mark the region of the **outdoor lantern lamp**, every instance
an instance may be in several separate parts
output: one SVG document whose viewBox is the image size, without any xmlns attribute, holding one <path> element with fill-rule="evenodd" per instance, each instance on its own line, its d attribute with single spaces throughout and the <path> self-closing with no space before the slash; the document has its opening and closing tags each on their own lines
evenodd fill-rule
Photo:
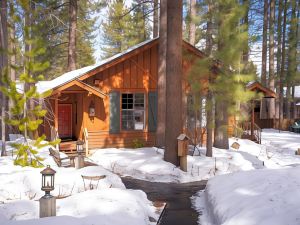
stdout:
<svg viewBox="0 0 300 225">
<path fill-rule="evenodd" d="M 89 106 L 89 115 L 90 117 L 94 117 L 95 115 L 95 106 L 93 101 L 92 100 Z"/>
<path fill-rule="evenodd" d="M 44 191 L 45 191 L 45 197 L 51 197 L 50 192 L 54 190 L 54 178 L 56 171 L 52 169 L 48 164 L 47 167 L 43 170 L 41 171 L 42 177 L 42 186 L 41 190 Z"/>
<path fill-rule="evenodd" d="M 82 140 L 78 140 L 76 143 L 76 148 L 78 155 L 82 155 L 84 152 L 84 146 L 83 148 L 84 142 Z"/>
</svg>

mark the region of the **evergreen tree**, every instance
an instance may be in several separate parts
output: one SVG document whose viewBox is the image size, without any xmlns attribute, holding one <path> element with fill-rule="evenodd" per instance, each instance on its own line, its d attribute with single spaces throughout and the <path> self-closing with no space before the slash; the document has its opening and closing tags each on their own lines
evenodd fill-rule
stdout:
<svg viewBox="0 0 300 225">
<path fill-rule="evenodd" d="M 148 20 L 147 16 L 152 9 L 150 5 L 146 2 L 139 0 L 133 1 L 130 9 L 126 8 L 124 0 L 115 0 L 108 6 L 108 17 L 107 22 L 103 24 L 103 41 L 104 47 L 102 47 L 102 51 L 105 53 L 104 58 L 106 58 L 121 52 L 129 48 L 150 38 L 151 32 L 151 27 Z"/>
<path fill-rule="evenodd" d="M 125 5 L 124 0 L 115 0 L 109 5 L 108 12 L 108 17 L 107 21 L 103 25 L 103 43 L 104 45 L 101 50 L 105 53 L 104 58 L 106 58 L 121 52 L 125 50 L 130 47 L 130 43 L 128 37 L 129 28 L 131 17 Z"/>
<path fill-rule="evenodd" d="M 150 25 L 146 16 L 146 14 L 149 10 L 149 5 L 140 0 L 136 0 L 132 2 L 133 14 L 129 23 L 133 25 L 127 27 L 131 29 L 129 30 L 130 31 L 125 33 L 129 33 L 128 40 L 129 47 L 130 46 L 132 46 L 142 42 L 150 38 L 151 29 Z"/>
<path fill-rule="evenodd" d="M 58 144 L 59 140 L 52 142 L 43 142 L 47 136 L 43 135 L 38 137 L 34 140 L 29 140 L 29 133 L 37 131 L 39 126 L 43 122 L 43 118 L 47 112 L 41 105 L 37 103 L 39 99 L 42 99 L 48 96 L 50 92 L 41 94 L 37 92 L 37 89 L 35 85 L 31 85 L 43 79 L 42 72 L 49 66 L 49 62 L 37 60 L 47 51 L 43 46 L 43 42 L 39 36 L 33 36 L 32 34 L 37 32 L 38 26 L 35 26 L 33 21 L 30 23 L 25 23 L 22 28 L 24 32 L 24 36 L 23 40 L 25 45 L 31 47 L 26 47 L 23 52 L 24 58 L 22 65 L 11 65 L 19 74 L 19 82 L 23 87 L 24 93 L 21 93 L 20 88 L 18 88 L 17 83 L 10 78 L 7 73 L 4 74 L 3 81 L 5 85 L 1 86 L 1 91 L 11 100 L 12 104 L 10 111 L 10 117 L 5 118 L 7 124 L 16 128 L 24 135 L 24 142 L 11 144 L 17 150 L 14 165 L 39 167 L 42 166 L 42 158 L 38 156 L 38 149 L 45 146 Z M 34 14 L 30 0 L 22 0 L 20 3 L 20 7 L 26 16 L 26 18 L 34 19 Z M 21 21 L 19 16 L 15 16 L 14 21 Z"/>
<path fill-rule="evenodd" d="M 56 77 L 67 71 L 68 44 L 69 40 L 69 29 L 68 25 L 69 21 L 69 2 L 67 1 L 60 4 L 55 0 L 41 0 L 37 1 L 39 16 L 37 19 L 36 23 L 40 25 L 39 34 L 45 42 L 47 50 L 43 57 L 50 62 L 49 68 L 45 71 L 46 79 L 51 79 Z M 95 38 L 96 23 L 97 17 L 92 15 L 103 7 L 103 1 L 94 2 L 90 1 L 78 1 L 76 36 L 76 46 L 75 50 L 76 60 L 76 68 L 81 68 L 95 63 L 93 46 Z"/>
</svg>

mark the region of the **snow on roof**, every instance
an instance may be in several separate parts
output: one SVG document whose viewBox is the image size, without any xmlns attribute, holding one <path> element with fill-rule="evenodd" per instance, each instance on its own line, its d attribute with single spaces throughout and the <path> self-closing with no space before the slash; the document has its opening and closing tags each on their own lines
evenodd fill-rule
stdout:
<svg viewBox="0 0 300 225">
<path fill-rule="evenodd" d="M 111 57 L 103 60 L 96 64 L 79 69 L 68 72 L 52 80 L 48 81 L 41 81 L 36 84 L 38 93 L 42 93 L 49 90 L 63 85 L 78 78 L 87 73 L 99 67 L 116 59 L 130 52 L 135 50 L 140 47 L 145 45 L 159 38 L 154 38 L 156 39 L 151 39 L 140 43 L 136 45 L 131 47 L 126 50 Z"/>
</svg>

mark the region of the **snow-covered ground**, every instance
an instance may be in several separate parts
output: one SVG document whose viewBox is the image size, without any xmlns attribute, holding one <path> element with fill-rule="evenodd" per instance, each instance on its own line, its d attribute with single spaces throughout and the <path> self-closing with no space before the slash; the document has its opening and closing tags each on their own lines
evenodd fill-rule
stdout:
<svg viewBox="0 0 300 225">
<path fill-rule="evenodd" d="M 203 215 L 199 217 L 199 224 L 206 225 L 281 225 L 285 224 L 294 225 L 300 225 L 300 212 L 299 208 L 300 202 L 300 156 L 295 155 L 295 151 L 300 147 L 300 135 L 295 133 L 285 132 L 280 133 L 276 130 L 268 129 L 262 133 L 262 145 L 258 145 L 248 140 L 237 140 L 241 145 L 240 152 L 244 152 L 254 157 L 265 165 L 265 169 L 253 171 L 239 172 L 221 176 L 217 176 L 209 180 L 205 191 L 197 193 L 192 199 L 194 207 L 200 212 L 201 211 Z"/>
<path fill-rule="evenodd" d="M 214 157 L 205 157 L 205 149 L 201 148 L 200 151 L 201 152 L 200 157 L 198 151 L 195 152 L 196 156 L 188 156 L 188 171 L 184 172 L 174 165 L 163 160 L 163 150 L 155 148 L 127 149 L 100 149 L 95 151 L 91 158 L 94 162 L 115 173 L 125 176 L 130 176 L 139 179 L 157 182 L 187 182 L 208 179 L 214 176 L 239 171 L 244 171 L 256 169 L 263 167 L 263 163 L 254 156 L 246 152 L 248 145 L 245 144 L 246 148 L 244 152 L 231 149 L 231 150 L 218 149 L 214 148 Z M 252 146 L 251 146 L 258 154 L 261 150 L 261 146 L 251 142 Z M 230 140 L 231 143 L 236 140 Z"/>
<path fill-rule="evenodd" d="M 43 163 L 52 167 L 57 172 L 55 176 L 55 189 L 52 194 L 59 197 L 57 200 L 57 217 L 38 219 L 39 215 L 39 204 L 38 199 L 44 194 L 41 190 L 41 176 L 40 172 L 42 169 L 26 167 L 14 166 L 12 156 L 0 157 L 0 222 L 1 225 L 11 225 L 20 224 L 24 225 L 45 224 L 70 224 L 74 225 L 111 224 L 122 225 L 128 224 L 141 225 L 156 224 L 150 221 L 156 221 L 159 215 L 155 212 L 156 209 L 148 199 L 144 192 L 136 190 L 127 190 L 119 177 L 101 166 L 90 166 L 77 170 L 74 168 L 59 168 L 50 156 L 47 148 L 40 150 L 40 155 L 45 158 Z M 86 175 L 90 176 L 97 175 L 106 175 L 106 177 L 99 182 L 97 190 L 85 191 L 84 184 L 81 175 Z"/>
</svg>

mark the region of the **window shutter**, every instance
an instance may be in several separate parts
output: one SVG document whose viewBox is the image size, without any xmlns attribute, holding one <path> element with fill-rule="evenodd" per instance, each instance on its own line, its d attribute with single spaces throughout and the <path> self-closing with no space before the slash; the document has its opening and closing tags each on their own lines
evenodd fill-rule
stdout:
<svg viewBox="0 0 300 225">
<path fill-rule="evenodd" d="M 110 100 L 110 133 L 113 134 L 120 133 L 120 93 L 116 91 L 112 91 L 114 92 L 110 92 L 109 96 Z"/>
<path fill-rule="evenodd" d="M 157 124 L 157 92 L 149 92 L 148 95 L 148 131 L 151 132 L 156 132 Z"/>
</svg>

